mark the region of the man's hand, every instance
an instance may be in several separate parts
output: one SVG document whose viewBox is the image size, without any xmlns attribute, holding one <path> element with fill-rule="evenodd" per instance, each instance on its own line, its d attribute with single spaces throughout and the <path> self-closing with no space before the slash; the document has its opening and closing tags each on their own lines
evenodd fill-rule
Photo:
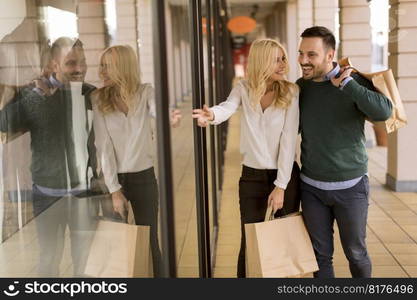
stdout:
<svg viewBox="0 0 417 300">
<path fill-rule="evenodd" d="M 172 127 L 174 128 L 179 126 L 182 117 L 181 112 L 181 111 L 177 109 L 170 111 L 170 122 Z"/>
<path fill-rule="evenodd" d="M 272 205 L 273 210 L 274 214 L 277 210 L 282 208 L 284 203 L 284 194 L 285 190 L 281 188 L 277 187 L 275 187 L 273 191 L 270 194 L 268 198 L 268 206 Z"/>
<path fill-rule="evenodd" d="M 112 193 L 111 195 L 114 212 L 118 213 L 122 218 L 124 220 L 126 220 L 127 214 L 128 202 L 121 190 L 119 190 L 117 191 Z"/>
<path fill-rule="evenodd" d="M 45 80 L 44 78 L 36 78 L 38 79 L 34 79 L 33 82 L 34 83 L 36 88 L 43 93 L 43 95 L 47 96 L 51 96 L 52 95 L 56 92 L 57 88 L 49 86 Z"/>
<path fill-rule="evenodd" d="M 345 67 L 341 67 L 339 72 L 341 75 L 337 78 L 335 77 L 331 78 L 331 81 L 334 86 L 338 88 L 340 87 L 341 82 L 345 79 L 350 76 L 353 70 L 351 67 L 347 66 Z"/>
<path fill-rule="evenodd" d="M 194 109 L 192 114 L 192 118 L 197 119 L 197 124 L 201 127 L 206 127 L 209 125 L 209 121 L 213 121 L 214 119 L 214 113 L 209 109 L 207 105 L 205 105 L 204 104 L 203 109 Z"/>
</svg>

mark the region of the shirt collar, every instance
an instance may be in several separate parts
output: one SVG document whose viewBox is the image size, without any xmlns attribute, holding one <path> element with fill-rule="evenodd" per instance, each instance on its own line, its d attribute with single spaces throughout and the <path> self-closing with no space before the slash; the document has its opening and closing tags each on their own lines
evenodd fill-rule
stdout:
<svg viewBox="0 0 417 300">
<path fill-rule="evenodd" d="M 330 79 L 334 77 L 339 73 L 340 69 L 340 67 L 338 63 L 334 62 L 333 63 L 333 69 L 324 76 L 325 81 L 329 81 Z"/>
<path fill-rule="evenodd" d="M 51 74 L 49 78 L 49 80 L 53 87 L 59 88 L 63 88 L 64 86 L 64 84 L 60 82 L 60 81 L 55 78 L 54 74 Z"/>
</svg>

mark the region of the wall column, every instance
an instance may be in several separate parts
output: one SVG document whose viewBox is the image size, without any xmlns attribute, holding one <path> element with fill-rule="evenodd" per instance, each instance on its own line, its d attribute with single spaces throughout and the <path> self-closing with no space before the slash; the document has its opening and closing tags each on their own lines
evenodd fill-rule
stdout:
<svg viewBox="0 0 417 300">
<path fill-rule="evenodd" d="M 417 192 L 417 139 L 415 133 L 417 129 L 417 48 L 417 1 L 390 0 L 391 7 L 390 12 L 389 53 L 389 65 L 392 69 L 398 85 L 408 119 L 408 125 L 400 130 L 389 135 L 388 156 L 388 168 L 386 178 L 387 186 L 396 191 L 403 192 Z"/>
<path fill-rule="evenodd" d="M 101 82 L 98 76 L 98 70 L 100 54 L 107 47 L 107 34 L 105 28 L 104 0 L 79 0 L 77 9 L 78 25 L 79 38 L 83 44 L 88 68 L 85 81 L 96 86 L 100 86 Z"/>
<path fill-rule="evenodd" d="M 129 45 L 137 52 L 138 48 L 138 44 L 137 11 L 137 5 L 135 0 L 116 0 L 116 8 L 117 28 L 115 40 L 112 44 L 125 45 Z"/>
<path fill-rule="evenodd" d="M 372 41 L 370 19 L 370 8 L 367 0 L 340 0 L 340 24 L 341 28 L 340 37 L 340 47 L 339 51 L 341 57 L 347 56 L 351 59 L 353 66 L 363 72 L 371 72 L 372 61 L 371 57 L 372 53 Z"/>
<path fill-rule="evenodd" d="M 315 26 L 322 26 L 326 27 L 335 33 L 338 29 L 337 18 L 336 18 L 338 11 L 338 0 L 314 0 L 313 21 Z"/>
</svg>

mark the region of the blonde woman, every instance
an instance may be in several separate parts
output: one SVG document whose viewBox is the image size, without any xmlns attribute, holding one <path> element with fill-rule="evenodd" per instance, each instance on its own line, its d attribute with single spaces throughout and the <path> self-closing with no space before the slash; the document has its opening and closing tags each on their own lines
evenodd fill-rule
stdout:
<svg viewBox="0 0 417 300">
<path fill-rule="evenodd" d="M 242 105 L 240 150 L 243 155 L 243 162 L 242 173 L 239 183 L 239 198 L 242 234 L 237 273 L 238 277 L 245 277 L 245 239 L 244 224 L 263 221 L 267 207 L 271 204 L 274 212 L 283 207 L 284 193 L 290 179 L 295 156 L 296 140 L 299 122 L 298 89 L 296 85 L 287 81 L 288 63 L 286 51 L 277 41 L 270 39 L 260 39 L 253 42 L 249 52 L 246 80 L 242 80 L 234 87 L 226 101 L 210 108 L 206 106 L 201 109 L 193 109 L 193 118 L 197 119 L 198 125 L 204 127 L 210 124 L 217 125 L 229 119 L 238 108 Z"/>
<path fill-rule="evenodd" d="M 129 46 L 118 45 L 107 48 L 100 57 L 99 75 L 103 82 L 103 87 L 95 91 L 93 95 L 94 123 L 97 150 L 100 157 L 105 182 L 110 192 L 114 211 L 124 218 L 127 210 L 127 202 L 131 203 L 137 225 L 150 225 L 151 245 L 154 270 L 154 275 L 158 277 L 161 258 L 158 242 L 157 226 L 158 220 L 158 189 L 153 167 L 152 134 L 150 119 L 155 117 L 154 91 L 150 84 L 141 84 L 138 67 L 138 61 L 133 49 Z M 176 125 L 181 117 L 178 110 L 171 114 L 171 125 Z"/>
</svg>

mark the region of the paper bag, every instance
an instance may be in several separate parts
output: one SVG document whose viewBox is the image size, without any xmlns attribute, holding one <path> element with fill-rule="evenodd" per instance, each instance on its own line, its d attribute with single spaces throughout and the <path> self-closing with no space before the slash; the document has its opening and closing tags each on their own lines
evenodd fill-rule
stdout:
<svg viewBox="0 0 417 300">
<path fill-rule="evenodd" d="M 247 277 L 260 277 L 267 278 L 274 277 L 278 278 L 289 277 L 300 277 L 305 274 L 317 271 L 318 267 L 315 256 L 309 236 L 300 213 L 295 213 L 282 218 L 263 222 L 255 223 L 245 224 L 246 238 L 246 273 Z M 268 208 L 267 215 L 271 214 L 271 209 Z"/>
<path fill-rule="evenodd" d="M 150 248 L 150 227 L 103 220 L 99 220 L 98 225 L 92 243 L 86 265 L 84 275 L 94 277 L 118 277 L 122 278 L 135 277 L 153 277 L 152 259 Z M 130 212 L 128 213 L 129 223 L 135 223 L 130 216 L 134 215 Z"/>
<path fill-rule="evenodd" d="M 353 67 L 348 57 L 346 57 L 339 60 L 339 66 L 350 66 L 354 68 L 354 72 L 358 73 L 370 81 L 378 92 L 384 95 L 390 99 L 393 107 L 392 113 L 391 117 L 387 120 L 383 122 L 372 122 L 376 126 L 383 129 L 388 133 L 390 133 L 399 129 L 407 124 L 407 119 L 402 101 L 399 92 L 396 82 L 391 69 L 383 71 L 372 73 L 365 73 L 361 72 Z"/>
</svg>

